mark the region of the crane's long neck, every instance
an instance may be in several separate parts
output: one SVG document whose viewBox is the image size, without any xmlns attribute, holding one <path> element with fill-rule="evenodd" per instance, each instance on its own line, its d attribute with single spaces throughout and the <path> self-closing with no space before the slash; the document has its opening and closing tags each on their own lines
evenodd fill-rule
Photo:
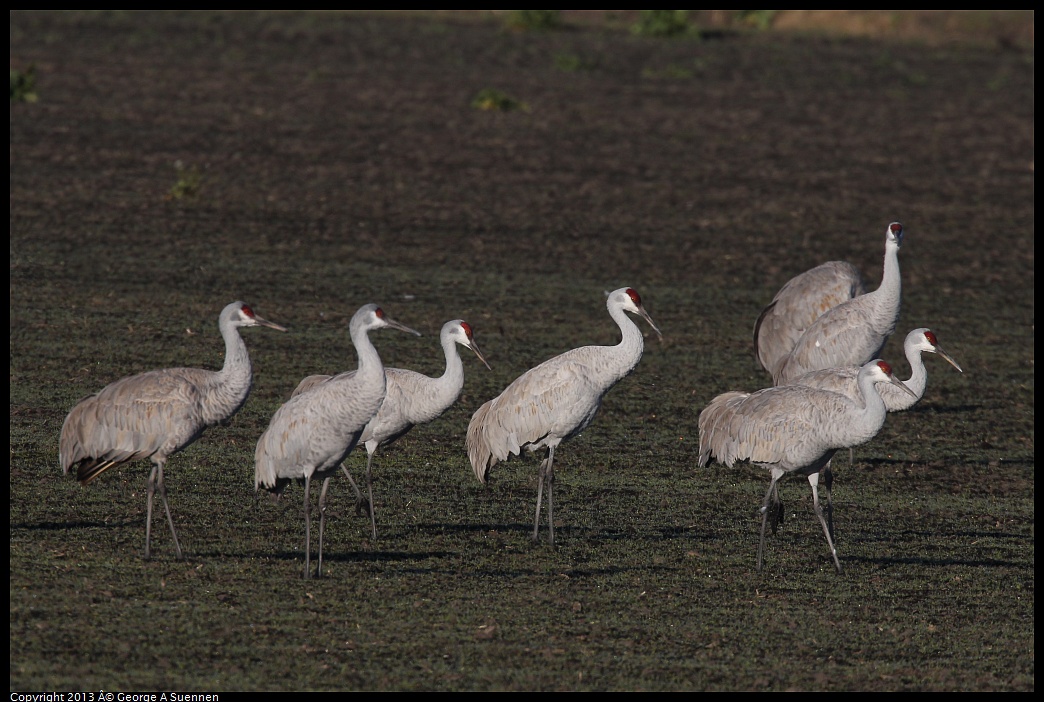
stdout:
<svg viewBox="0 0 1044 702">
<path fill-rule="evenodd" d="M 252 384 L 252 366 L 245 343 L 236 327 L 230 319 L 225 318 L 220 321 L 220 331 L 225 343 L 225 358 L 222 370 L 213 375 L 209 387 L 210 392 L 204 394 L 204 408 L 205 418 L 208 423 L 216 423 L 229 418 L 244 404 L 250 392 Z"/>
<path fill-rule="evenodd" d="M 849 425 L 862 441 L 867 441 L 875 436 L 880 429 L 884 422 L 887 411 L 884 401 L 876 386 L 878 381 L 873 377 L 865 373 L 861 373 L 858 377 L 858 386 L 863 399 L 863 407 L 857 411 L 855 420 Z"/>
<path fill-rule="evenodd" d="M 901 289 L 900 270 L 898 258 L 899 247 L 892 242 L 886 246 L 882 279 L 879 288 L 872 293 L 874 301 L 874 312 L 871 322 L 877 332 L 889 335 L 894 331 L 898 319 L 901 300 Z"/>
<path fill-rule="evenodd" d="M 895 386 L 882 384 L 877 388 L 882 396 L 889 412 L 902 411 L 908 409 L 918 402 L 925 390 L 927 381 L 927 373 L 920 349 L 912 347 L 906 349 L 906 356 L 912 370 L 911 378 L 903 383 L 916 394 L 916 398 L 912 397 L 907 393 Z"/>
<path fill-rule="evenodd" d="M 408 408 L 402 408 L 412 424 L 426 423 L 437 418 L 457 400 L 462 392 L 464 381 L 464 370 L 457 343 L 451 339 L 442 339 L 442 344 L 446 359 L 445 371 L 439 377 L 432 377 L 411 373 L 396 375 L 392 382 L 409 383 L 409 393 L 413 400 Z"/>
<path fill-rule="evenodd" d="M 358 355 L 358 368 L 356 376 L 368 385 L 384 384 L 384 371 L 383 364 L 376 349 L 369 338 L 367 328 L 351 328 L 350 332 L 352 341 Z"/>
<path fill-rule="evenodd" d="M 463 388 L 464 376 L 463 363 L 456 342 L 448 338 L 441 341 L 446 360 L 445 372 L 436 380 L 440 394 L 453 395 L 452 400 L 456 400 Z"/>
<path fill-rule="evenodd" d="M 641 330 L 622 308 L 613 305 L 609 310 L 610 315 L 621 330 L 622 338 L 620 342 L 611 348 L 617 374 L 612 380 L 615 382 L 629 374 L 637 365 L 641 359 L 644 348 L 644 340 Z"/>
<path fill-rule="evenodd" d="M 906 356 L 912 370 L 910 379 L 903 382 L 920 398 L 925 391 L 927 380 L 927 372 L 920 349 L 915 348 L 907 349 Z"/>
</svg>

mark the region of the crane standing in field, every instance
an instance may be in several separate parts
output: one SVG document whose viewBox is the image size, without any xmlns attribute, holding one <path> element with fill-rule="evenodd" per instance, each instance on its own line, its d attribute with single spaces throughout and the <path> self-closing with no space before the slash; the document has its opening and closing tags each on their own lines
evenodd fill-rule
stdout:
<svg viewBox="0 0 1044 702">
<path fill-rule="evenodd" d="M 639 294 L 630 287 L 617 289 L 608 295 L 607 310 L 622 332 L 622 340 L 614 346 L 587 346 L 574 349 L 552 358 L 529 370 L 515 380 L 497 397 L 483 404 L 474 414 L 468 426 L 466 445 L 471 464 L 479 481 L 486 484 L 491 467 L 524 448 L 532 452 L 547 447 L 547 455 L 540 465 L 533 539 L 538 540 L 543 490 L 547 489 L 547 513 L 550 545 L 554 547 L 553 494 L 555 448 L 563 441 L 579 434 L 594 420 L 604 396 L 615 384 L 633 371 L 643 355 L 643 334 L 625 312 L 641 315 L 662 340 L 662 334 L 643 307 Z"/>
<path fill-rule="evenodd" d="M 316 577 L 322 576 L 322 551 L 325 523 L 326 495 L 332 475 L 357 444 L 365 427 L 379 409 L 386 393 L 386 378 L 382 362 L 368 335 L 369 330 L 392 328 L 418 335 L 416 331 L 390 318 L 376 304 L 366 304 L 354 314 L 349 324 L 350 336 L 359 358 L 358 370 L 337 375 L 309 391 L 295 395 L 278 409 L 258 442 L 255 453 L 255 490 L 263 488 L 279 496 L 292 479 L 304 481 L 305 553 L 304 579 L 310 578 L 310 488 L 313 477 L 323 478 L 319 501 L 320 520 L 318 558 Z"/>
<path fill-rule="evenodd" d="M 812 490 L 814 510 L 822 526 L 837 572 L 842 572 L 831 531 L 824 516 L 818 495 L 819 473 L 838 449 L 859 445 L 870 441 L 882 428 L 887 412 L 883 399 L 875 386 L 879 383 L 891 383 L 913 396 L 912 391 L 895 378 L 889 364 L 875 359 L 861 368 L 857 379 L 861 402 L 838 393 L 797 385 L 771 387 L 753 393 L 727 392 L 716 397 L 701 413 L 698 420 L 700 445 L 698 465 L 703 468 L 712 456 L 729 468 L 737 461 L 746 460 L 769 469 L 772 477 L 761 508 L 762 520 L 756 568 L 762 569 L 765 532 L 768 521 L 777 522 L 782 511 L 776 484 L 783 475 L 793 473 L 806 476 Z"/>
<path fill-rule="evenodd" d="M 219 317 L 219 327 L 226 349 L 222 371 L 185 368 L 160 369 L 121 379 L 79 402 L 65 419 L 60 436 L 60 463 L 66 475 L 75 465 L 77 479 L 85 486 L 111 467 L 144 458 L 150 459 L 153 467 L 148 481 L 145 558 L 151 556 L 151 522 L 154 492 L 159 491 L 172 535 L 177 559 L 183 558 L 168 502 L 164 478 L 164 468 L 169 457 L 196 441 L 208 427 L 227 422 L 245 403 L 252 386 L 252 368 L 246 346 L 239 332 L 240 327 L 264 326 L 286 332 L 286 328 L 257 316 L 244 302 L 238 301 L 225 306 Z"/>
<path fill-rule="evenodd" d="M 901 295 L 901 286 L 898 253 L 903 241 L 903 226 L 898 222 L 891 222 L 886 231 L 884 266 L 881 283 L 875 291 L 861 295 L 840 303 L 821 314 L 801 335 L 790 350 L 780 349 L 765 352 L 766 357 L 779 357 L 772 370 L 774 385 L 783 385 L 811 371 L 850 365 L 862 365 L 877 356 L 894 330 L 899 318 Z M 791 288 L 787 295 L 799 295 L 803 289 L 802 285 L 788 286 L 783 289 Z M 755 327 L 755 347 L 759 348 L 759 326 Z M 814 309 L 819 303 L 815 295 L 809 304 Z M 761 327 L 765 325 L 765 312 L 762 312 Z M 778 300 L 774 307 L 781 307 Z"/>
<path fill-rule="evenodd" d="M 373 457 L 378 448 L 390 444 L 410 431 L 414 426 L 430 422 L 442 415 L 459 397 L 463 389 L 464 369 L 456 344 L 471 349 L 486 367 L 490 368 L 473 337 L 473 330 L 465 320 L 456 319 L 445 323 L 441 329 L 440 342 L 445 355 L 446 365 L 444 373 L 438 377 L 429 377 L 411 370 L 386 367 L 386 395 L 377 413 L 364 429 L 357 445 L 365 446 L 367 454 L 366 474 L 367 498 L 364 498 L 346 466 L 342 467 L 356 495 L 357 512 L 365 501 L 368 505 L 373 537 L 377 538 L 372 493 L 371 468 Z M 303 379 L 293 393 L 296 396 L 330 380 L 330 375 L 314 375 Z M 345 375 L 352 375 L 357 371 L 350 371 Z"/>
</svg>

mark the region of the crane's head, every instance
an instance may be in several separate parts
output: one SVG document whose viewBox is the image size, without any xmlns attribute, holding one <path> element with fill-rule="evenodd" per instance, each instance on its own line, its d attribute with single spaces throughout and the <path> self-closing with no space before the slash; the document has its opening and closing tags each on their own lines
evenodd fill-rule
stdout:
<svg viewBox="0 0 1044 702">
<path fill-rule="evenodd" d="M 893 245 L 897 248 L 900 248 L 902 244 L 904 230 L 903 225 L 899 222 L 893 222 L 888 225 L 886 233 L 886 245 Z"/>
<path fill-rule="evenodd" d="M 385 328 L 391 328 L 420 336 L 419 332 L 387 316 L 380 306 L 370 303 L 359 308 L 350 321 L 350 329 L 354 332 L 358 327 L 366 331 Z"/>
<path fill-rule="evenodd" d="M 894 376 L 891 366 L 886 362 L 880 359 L 875 359 L 864 366 L 859 375 L 869 374 L 875 383 L 889 383 L 898 387 L 916 399 L 919 399 L 916 394 L 900 380 Z"/>
<path fill-rule="evenodd" d="M 447 340 L 461 345 L 472 350 L 487 368 L 491 370 L 491 368 L 478 347 L 474 339 L 472 327 L 466 321 L 458 319 L 446 323 L 443 327 L 442 334 L 445 344 Z"/>
<path fill-rule="evenodd" d="M 930 329 L 924 328 L 912 330 L 907 337 L 907 343 L 911 349 L 917 352 L 927 352 L 937 354 L 943 358 L 959 371 L 963 373 L 963 370 L 952 357 L 941 348 L 938 342 L 936 335 Z"/>
<path fill-rule="evenodd" d="M 626 311 L 640 315 L 652 328 L 656 333 L 659 339 L 662 341 L 662 333 L 645 310 L 640 296 L 634 288 L 627 287 L 618 289 L 608 294 L 607 307 L 611 309 L 615 306 Z"/>
<path fill-rule="evenodd" d="M 234 326 L 241 327 L 264 326 L 281 331 L 286 332 L 286 328 L 278 324 L 269 321 L 255 314 L 251 307 L 242 301 L 237 301 L 227 306 L 223 312 L 222 317 L 227 316 Z"/>
</svg>

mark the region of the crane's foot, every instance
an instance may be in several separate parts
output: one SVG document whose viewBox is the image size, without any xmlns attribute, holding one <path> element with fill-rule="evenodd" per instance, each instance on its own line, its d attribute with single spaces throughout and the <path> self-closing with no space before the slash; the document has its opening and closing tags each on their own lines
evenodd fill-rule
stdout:
<svg viewBox="0 0 1044 702">
<path fill-rule="evenodd" d="M 356 516 L 363 516 L 369 518 L 370 516 L 370 504 L 367 498 L 363 497 L 358 497 L 355 503 L 355 510 Z"/>
</svg>

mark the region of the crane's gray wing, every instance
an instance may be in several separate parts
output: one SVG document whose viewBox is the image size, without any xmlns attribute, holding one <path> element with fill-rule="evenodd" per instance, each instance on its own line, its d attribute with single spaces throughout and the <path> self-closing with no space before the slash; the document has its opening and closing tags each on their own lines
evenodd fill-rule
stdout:
<svg viewBox="0 0 1044 702">
<path fill-rule="evenodd" d="M 894 328 L 880 331 L 874 330 L 869 312 L 856 298 L 835 308 L 815 321 L 796 343 L 794 349 L 781 365 L 774 380 L 777 385 L 791 382 L 796 378 L 815 370 L 845 366 L 861 366 L 876 357 Z"/>
<path fill-rule="evenodd" d="M 821 316 L 829 310 L 851 299 L 867 292 L 865 284 L 858 270 L 851 263 L 840 261 L 830 261 L 799 275 L 786 283 L 759 316 L 754 329 L 754 346 L 755 354 L 763 368 L 773 374 L 776 368 L 788 355 L 801 335 Z"/>
<path fill-rule="evenodd" d="M 459 396 L 461 388 L 447 388 L 436 379 L 407 369 L 386 368 L 386 393 L 380 409 L 367 426 L 362 441 L 377 439 L 382 446 L 392 442 L 410 431 L 414 426 L 432 421 L 440 416 Z"/>
<path fill-rule="evenodd" d="M 316 473 L 323 474 L 336 469 L 358 442 L 366 425 L 374 415 L 372 407 L 359 408 L 358 395 L 328 381 L 291 398 L 275 412 L 267 428 L 260 438 L 255 450 L 255 486 L 278 491 L 286 480 L 300 478 Z M 352 421 L 353 409 L 356 420 Z"/>
<path fill-rule="evenodd" d="M 862 405 L 862 398 L 858 386 L 858 380 L 859 366 L 844 366 L 840 367 L 822 369 L 809 372 L 792 380 L 788 384 L 805 386 L 842 394 L 852 399 Z"/>
<path fill-rule="evenodd" d="M 334 376 L 330 375 L 319 374 L 306 377 L 300 381 L 298 385 L 294 390 L 290 396 L 293 397 L 309 391 L 324 383 Z M 353 373 L 356 371 L 350 371 Z"/>
<path fill-rule="evenodd" d="M 195 441 L 207 426 L 202 415 L 200 387 L 207 381 L 208 371 L 193 369 L 164 369 L 122 379 L 113 383 L 75 406 L 64 422 L 60 440 L 60 460 L 65 473 L 74 465 L 79 465 L 77 478 L 82 482 L 88 482 L 113 465 L 159 454 L 164 457 Z"/>
<path fill-rule="evenodd" d="M 589 425 L 599 408 L 604 390 L 591 376 L 591 368 L 581 355 L 570 352 L 554 358 L 528 371 L 514 381 L 497 397 L 481 406 L 470 422 L 467 435 L 467 446 L 470 460 L 479 480 L 485 482 L 489 469 L 512 454 L 517 455 L 524 446 L 533 449 L 568 438 Z"/>
<path fill-rule="evenodd" d="M 841 417 L 852 407 L 852 403 L 842 395 L 801 386 L 782 386 L 761 390 L 752 394 L 728 393 L 715 399 L 701 415 L 700 427 L 701 465 L 705 464 L 707 456 L 713 456 L 727 467 L 742 459 L 761 464 L 784 463 L 793 467 L 807 465 L 831 448 L 830 418 Z"/>
</svg>

